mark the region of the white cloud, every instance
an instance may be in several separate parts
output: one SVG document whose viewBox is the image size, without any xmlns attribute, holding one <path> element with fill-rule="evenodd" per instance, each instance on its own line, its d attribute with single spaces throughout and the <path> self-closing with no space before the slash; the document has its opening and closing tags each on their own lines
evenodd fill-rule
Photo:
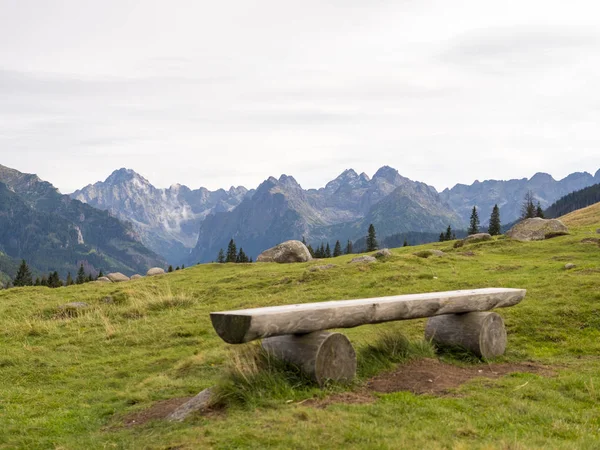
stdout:
<svg viewBox="0 0 600 450">
<path fill-rule="evenodd" d="M 496 4 L 475 1 L 365 2 L 354 1 L 254 2 L 72 0 L 57 2 L 0 0 L 0 163 L 40 175 L 66 192 L 106 177 L 114 169 L 127 166 L 143 174 L 159 187 L 176 183 L 213 188 L 242 184 L 253 188 L 270 175 L 291 174 L 305 187 L 319 187 L 348 167 L 371 174 L 381 165 L 395 166 L 402 174 L 440 188 L 487 178 L 521 178 L 543 170 L 559 178 L 573 171 L 596 171 L 600 166 L 600 137 L 596 125 L 600 118 L 600 34 L 595 23 L 598 7 L 593 1 L 572 1 L 567 8 L 561 1 L 508 1 Z"/>
</svg>

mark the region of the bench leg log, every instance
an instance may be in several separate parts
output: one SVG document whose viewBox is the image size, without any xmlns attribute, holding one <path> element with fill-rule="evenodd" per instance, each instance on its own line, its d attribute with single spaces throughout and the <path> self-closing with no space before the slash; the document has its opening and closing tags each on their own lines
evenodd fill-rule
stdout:
<svg viewBox="0 0 600 450">
<path fill-rule="evenodd" d="M 493 358 L 504 354 L 506 348 L 507 336 L 502 317 L 495 312 L 473 312 L 471 313 L 442 315 L 429 318 L 425 329 L 425 338 L 439 344 L 460 346 L 471 351 L 481 358 Z"/>
<path fill-rule="evenodd" d="M 299 335 L 285 335 L 262 339 L 262 347 L 275 357 L 296 365 L 322 387 L 328 380 L 347 382 L 351 381 L 356 374 L 357 362 L 355 350 L 347 337 L 343 334 L 322 331 Z"/>
</svg>

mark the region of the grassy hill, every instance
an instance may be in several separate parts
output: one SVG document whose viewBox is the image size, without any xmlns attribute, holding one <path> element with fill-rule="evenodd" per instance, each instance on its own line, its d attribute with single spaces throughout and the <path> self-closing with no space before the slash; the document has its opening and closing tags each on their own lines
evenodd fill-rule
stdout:
<svg viewBox="0 0 600 450">
<path fill-rule="evenodd" d="M 597 448 L 600 435 L 600 246 L 583 238 L 600 238 L 600 207 L 596 205 L 565 217 L 572 234 L 546 241 L 522 243 L 502 238 L 453 250 L 453 241 L 394 249 L 392 258 L 369 265 L 348 264 L 349 255 L 326 261 L 337 266 L 323 272 L 308 269 L 323 262 L 288 265 L 264 264 L 205 264 L 157 277 L 115 285 L 93 284 L 56 289 L 23 288 L 0 291 L 0 448 L 308 448 Z M 446 391 L 421 395 L 408 392 L 372 393 L 373 375 L 392 370 L 410 380 L 414 362 L 425 356 L 441 358 L 431 377 L 432 386 L 458 368 L 485 374 L 498 367 L 461 353 L 443 350 L 434 355 L 430 344 L 422 341 L 424 320 L 365 326 L 344 331 L 359 353 L 359 378 L 354 386 L 332 386 L 322 392 L 296 375 L 272 367 L 267 372 L 253 370 L 251 355 L 254 345 L 231 346 L 218 339 L 209 321 L 209 311 L 295 303 L 484 287 L 527 288 L 526 300 L 515 307 L 499 310 L 506 323 L 509 339 L 506 355 L 495 362 L 538 368 L 532 373 L 525 369 L 492 379 L 479 377 Z M 154 413 L 219 382 L 224 388 L 226 408 L 176 424 L 152 419 Z M 385 348 L 392 335 L 410 339 L 401 355 Z M 89 302 L 90 308 L 74 315 L 59 307 L 71 301 Z M 414 251 L 439 248 L 448 254 L 444 257 L 416 257 Z M 564 264 L 573 263 L 577 268 L 565 271 Z"/>
</svg>

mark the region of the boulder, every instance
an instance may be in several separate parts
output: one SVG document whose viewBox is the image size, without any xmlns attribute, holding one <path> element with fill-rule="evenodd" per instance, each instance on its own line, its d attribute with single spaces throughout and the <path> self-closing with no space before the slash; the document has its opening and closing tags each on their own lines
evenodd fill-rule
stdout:
<svg viewBox="0 0 600 450">
<path fill-rule="evenodd" d="M 384 258 L 392 256 L 392 255 L 391 251 L 387 248 L 383 248 L 375 252 L 372 256 L 373 256 L 376 258 Z"/>
<path fill-rule="evenodd" d="M 335 264 L 326 264 L 328 265 L 323 265 L 313 266 L 308 269 L 311 272 L 322 271 L 337 267 Z"/>
<path fill-rule="evenodd" d="M 71 302 L 58 307 L 64 310 L 73 310 L 86 308 L 90 305 L 84 302 Z"/>
<path fill-rule="evenodd" d="M 443 251 L 435 249 L 431 250 L 431 252 L 432 256 L 442 257 L 446 255 Z"/>
<path fill-rule="evenodd" d="M 375 257 L 366 255 L 367 256 L 362 256 L 353 258 L 350 262 L 351 263 L 373 263 L 377 261 L 377 260 Z"/>
<path fill-rule="evenodd" d="M 117 273 L 111 273 L 107 275 L 107 278 L 114 283 L 119 282 L 129 281 L 131 279 L 130 278 L 119 272 L 115 272 Z"/>
<path fill-rule="evenodd" d="M 510 238 L 521 241 L 527 241 L 542 240 L 557 236 L 568 234 L 568 229 L 560 220 L 556 219 L 529 218 L 522 221 L 513 226 L 506 234 Z"/>
<path fill-rule="evenodd" d="M 566 264 L 565 264 L 564 268 L 565 270 L 569 270 L 575 268 L 576 266 L 576 265 L 572 263 L 568 263 Z"/>
<path fill-rule="evenodd" d="M 161 268 L 155 267 L 150 269 L 147 272 L 147 276 L 153 276 L 165 274 L 165 270 Z"/>
<path fill-rule="evenodd" d="M 203 412 L 209 409 L 214 404 L 215 400 L 213 397 L 213 388 L 207 388 L 172 412 L 167 418 L 168 421 L 173 421 L 177 422 L 185 420 L 187 417 L 196 412 Z"/>
<path fill-rule="evenodd" d="M 291 240 L 282 243 L 263 252 L 259 255 L 256 261 L 261 262 L 293 263 L 298 262 L 306 262 L 311 260 L 312 258 L 308 249 L 301 241 Z"/>
<path fill-rule="evenodd" d="M 467 244 L 471 244 L 479 242 L 487 241 L 492 239 L 492 236 L 488 233 L 478 233 L 467 236 L 466 238 L 465 238 L 456 242 L 455 241 L 454 248 L 458 248 L 463 246 Z"/>
<path fill-rule="evenodd" d="M 144 278 L 141 276 L 143 275 L 135 274 L 131 276 L 130 279 L 133 280 Z"/>
<path fill-rule="evenodd" d="M 104 276 L 103 277 L 99 277 L 96 281 L 96 282 L 105 283 L 111 283 L 112 281 L 108 278 Z"/>
</svg>

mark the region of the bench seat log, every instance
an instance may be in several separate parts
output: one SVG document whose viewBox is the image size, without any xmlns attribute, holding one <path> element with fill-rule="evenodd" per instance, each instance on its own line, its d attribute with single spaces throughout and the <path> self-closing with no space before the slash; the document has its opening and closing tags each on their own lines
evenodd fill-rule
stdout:
<svg viewBox="0 0 600 450">
<path fill-rule="evenodd" d="M 239 344 L 261 338 L 294 334 L 305 334 L 335 328 L 350 328 L 366 324 L 372 324 L 400 320 L 431 317 L 440 315 L 487 311 L 491 309 L 516 305 L 524 298 L 526 290 L 505 288 L 485 288 L 478 289 L 403 295 L 366 299 L 333 301 L 279 306 L 210 313 L 212 324 L 218 335 L 225 341 L 232 344 Z"/>
</svg>

